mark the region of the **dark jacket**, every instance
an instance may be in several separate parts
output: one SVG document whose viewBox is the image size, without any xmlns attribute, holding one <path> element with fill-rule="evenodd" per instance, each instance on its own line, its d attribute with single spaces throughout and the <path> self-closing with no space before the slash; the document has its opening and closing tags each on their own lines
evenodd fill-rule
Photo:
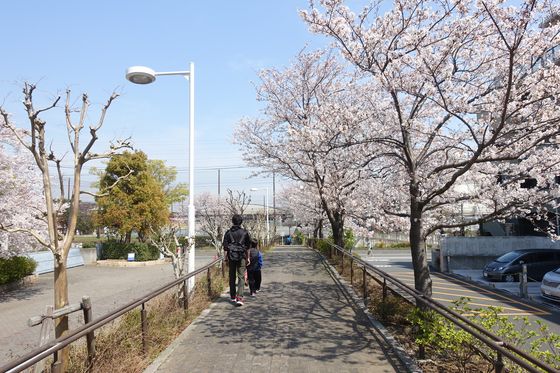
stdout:
<svg viewBox="0 0 560 373">
<path fill-rule="evenodd" d="M 228 245 L 232 242 L 231 238 L 233 237 L 233 241 L 237 242 L 242 243 L 246 250 L 246 254 L 245 256 L 247 259 L 247 252 L 250 246 L 250 236 L 248 232 L 240 226 L 233 225 L 224 235 L 223 242 L 223 247 L 227 256 Z M 230 234 L 231 231 L 231 236 Z"/>
<path fill-rule="evenodd" d="M 262 265 L 262 255 L 258 249 L 256 248 L 250 248 L 248 254 L 250 259 L 250 263 L 248 267 L 246 268 L 250 271 L 256 271 L 261 269 Z"/>
</svg>

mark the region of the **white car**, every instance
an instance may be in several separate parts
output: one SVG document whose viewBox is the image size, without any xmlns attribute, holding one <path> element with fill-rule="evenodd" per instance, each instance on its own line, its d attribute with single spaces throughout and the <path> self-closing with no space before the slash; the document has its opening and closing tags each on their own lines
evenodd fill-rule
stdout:
<svg viewBox="0 0 560 373">
<path fill-rule="evenodd" d="M 541 293 L 543 297 L 552 300 L 560 302 L 560 268 L 549 272 L 544 275 L 541 285 Z"/>
</svg>

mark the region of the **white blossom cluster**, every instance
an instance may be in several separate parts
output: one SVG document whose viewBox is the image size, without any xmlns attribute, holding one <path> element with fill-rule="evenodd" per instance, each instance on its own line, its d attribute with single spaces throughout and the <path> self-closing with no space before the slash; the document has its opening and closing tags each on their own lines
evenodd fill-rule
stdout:
<svg viewBox="0 0 560 373">
<path fill-rule="evenodd" d="M 10 131 L 0 128 L 0 224 L 9 229 L 15 227 L 23 231 L 10 233 L 0 230 L 0 257 L 6 257 L 27 251 L 36 246 L 36 241 L 26 230 L 32 231 L 41 237 L 46 238 L 47 234 L 47 227 L 44 219 L 45 209 L 44 196 L 42 192 L 42 182 L 41 175 L 28 151 L 22 148 L 21 144 L 15 138 Z"/>
<path fill-rule="evenodd" d="M 415 269 L 427 269 L 421 246 L 427 236 L 436 231 L 514 215 L 545 217 L 557 209 L 560 168 L 560 64 L 554 57 L 560 41 L 559 3 L 548 0 L 526 0 L 515 7 L 501 0 L 394 0 L 388 13 L 380 13 L 385 2 L 377 1 L 356 14 L 341 0 L 321 0 L 300 13 L 310 30 L 333 39 L 333 49 L 328 52 L 301 53 L 292 66 L 280 71 L 273 69 L 263 71 L 257 98 L 267 104 L 261 117 L 240 121 L 237 136 L 249 163 L 269 171 L 275 171 L 314 187 L 336 238 L 341 235 L 345 219 L 351 218 L 368 232 L 377 229 L 409 230 Z M 458 210 L 466 205 L 477 212 L 468 223 L 459 217 Z M 537 181 L 533 188 L 520 187 L 530 181 Z"/>
</svg>

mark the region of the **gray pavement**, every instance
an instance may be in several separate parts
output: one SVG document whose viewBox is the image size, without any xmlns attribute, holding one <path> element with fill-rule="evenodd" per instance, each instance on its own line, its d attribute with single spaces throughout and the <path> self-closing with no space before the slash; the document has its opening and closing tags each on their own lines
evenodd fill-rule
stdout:
<svg viewBox="0 0 560 373">
<path fill-rule="evenodd" d="M 329 275 L 319 256 L 313 251 L 300 247 L 282 247 L 264 255 L 263 281 L 262 290 L 256 297 L 246 297 L 245 306 L 237 307 L 229 301 L 229 296 L 226 292 L 204 315 L 200 317 L 148 368 L 146 372 L 315 372 L 395 372 L 390 355 L 386 355 L 370 326 L 367 318 L 349 299 L 347 294 Z"/>
<path fill-rule="evenodd" d="M 70 304 L 79 303 L 84 295 L 91 296 L 94 318 L 98 317 L 115 309 L 167 283 L 173 279 L 173 271 L 170 262 L 153 266 L 126 268 L 95 266 L 87 266 L 68 269 L 69 291 Z M 40 326 L 31 327 L 27 326 L 27 321 L 30 317 L 39 315 L 43 313 L 46 305 L 53 305 L 53 273 L 41 274 L 37 282 L 28 286 L 8 292 L 0 293 L 0 365 L 16 357 L 20 356 L 38 346 Z M 212 260 L 213 251 L 199 251 L 196 256 L 196 268 L 204 265 Z M 70 319 L 70 327 L 74 328 L 83 323 L 82 313 L 73 313 Z"/>
<path fill-rule="evenodd" d="M 516 296 L 520 296 L 520 282 L 505 282 L 489 281 L 482 276 L 482 269 L 474 270 L 457 269 L 450 271 L 454 274 L 458 275 L 475 282 L 503 291 L 510 293 Z M 540 285 L 541 287 L 541 282 L 528 282 L 527 285 L 528 298 L 536 302 L 544 304 L 553 309 L 560 311 L 560 303 L 548 300 L 541 296 Z"/>
</svg>

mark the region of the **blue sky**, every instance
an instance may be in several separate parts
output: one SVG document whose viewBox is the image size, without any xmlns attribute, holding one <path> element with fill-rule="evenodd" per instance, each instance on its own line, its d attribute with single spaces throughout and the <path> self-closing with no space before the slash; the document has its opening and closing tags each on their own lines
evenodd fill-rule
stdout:
<svg viewBox="0 0 560 373">
<path fill-rule="evenodd" d="M 268 186 L 272 188 L 271 179 L 257 178 L 246 180 L 252 171 L 246 168 L 230 168 L 243 165 L 239 149 L 231 144 L 233 127 L 241 117 L 258 115 L 260 105 L 256 102 L 253 82 L 258 82 L 257 73 L 261 68 L 287 66 L 297 53 L 307 45 L 309 49 L 327 46 L 328 40 L 308 32 L 296 10 L 308 7 L 306 0 L 260 1 L 115 1 L 99 0 L 90 2 L 72 1 L 11 1 L 3 4 L 1 29 L 3 37 L 0 65 L 0 102 L 13 113 L 17 124 L 26 125 L 21 100 L 21 82 L 26 81 L 38 83 L 37 99 L 45 101 L 71 87 L 77 105 L 81 92 L 88 92 L 92 104 L 89 119 L 95 122 L 100 107 L 114 89 L 121 94 L 110 110 L 95 150 L 101 152 L 106 149 L 109 140 L 131 136 L 137 148 L 146 152 L 150 158 L 161 159 L 178 168 L 180 181 L 187 180 L 188 128 L 188 83 L 180 77 L 161 77 L 153 84 L 144 86 L 134 85 L 124 79 L 125 68 L 134 65 L 146 65 L 157 71 L 187 70 L 191 60 L 195 63 L 196 83 L 195 185 L 197 194 L 202 191 L 217 192 L 217 168 L 222 167 L 222 191 L 228 188 L 237 190 Z M 63 109 L 59 108 L 46 115 L 54 148 L 62 155 L 68 148 L 65 139 Z M 84 174 L 84 186 L 90 184 L 95 177 Z M 253 192 L 254 202 L 262 201 L 263 193 Z"/>
</svg>

